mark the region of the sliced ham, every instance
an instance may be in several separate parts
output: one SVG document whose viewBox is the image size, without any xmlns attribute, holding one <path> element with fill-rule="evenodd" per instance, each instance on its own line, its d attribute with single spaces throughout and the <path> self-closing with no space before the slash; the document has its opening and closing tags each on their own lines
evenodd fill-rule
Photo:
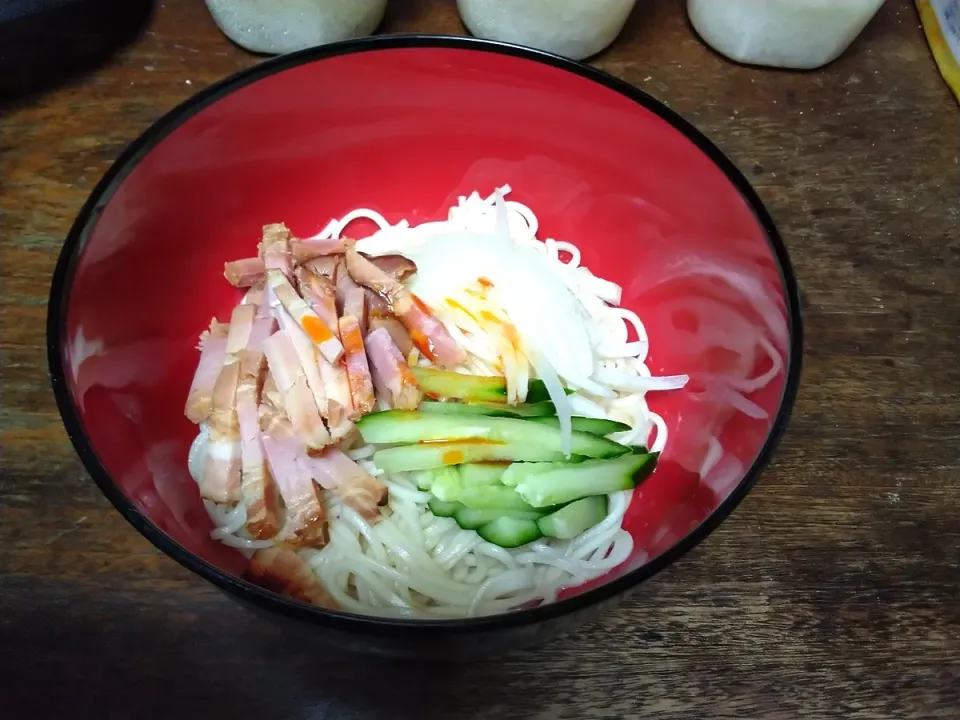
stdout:
<svg viewBox="0 0 960 720">
<path fill-rule="evenodd" d="M 317 358 L 318 368 L 327 400 L 326 409 L 322 411 L 333 441 L 337 442 L 348 436 L 354 429 L 352 420 L 359 416 L 354 406 L 346 367 L 344 362 L 331 362 L 321 354 Z M 339 322 L 335 302 L 335 289 L 331 280 L 300 269 L 298 278 L 306 296 L 313 301 L 317 313 L 330 320 L 333 328 L 339 337 Z"/>
<path fill-rule="evenodd" d="M 226 362 L 231 362 L 238 359 L 241 352 L 245 350 L 262 354 L 265 341 L 276 331 L 278 326 L 276 318 L 271 315 L 261 316 L 258 307 L 251 304 L 241 304 L 234 308 L 227 338 L 226 351 Z"/>
<path fill-rule="evenodd" d="M 327 241 L 340 243 L 340 249 L 337 254 L 327 254 L 304 260 L 297 261 L 319 276 L 327 278 L 335 282 L 338 278 L 337 267 L 344 259 L 342 254 L 346 247 L 347 240 Z M 401 255 L 394 254 L 374 257 L 365 256 L 387 274 L 400 281 L 405 280 L 417 271 L 417 267 L 413 260 Z"/>
<path fill-rule="evenodd" d="M 370 524 L 377 522 L 380 518 L 379 506 L 385 503 L 388 491 L 386 486 L 368 473 L 347 455 L 335 448 L 328 448 L 323 453 L 305 458 L 304 464 L 313 478 L 322 487 L 333 492 L 347 505 L 355 510 Z"/>
<path fill-rule="evenodd" d="M 428 308 L 414 296 L 398 281 L 388 275 L 369 260 L 358 253 L 349 243 L 345 253 L 347 270 L 354 280 L 380 294 L 388 303 L 393 312 L 409 331 L 411 338 L 418 349 L 430 360 L 447 367 L 458 365 L 465 360 L 465 352 L 457 344 L 440 321 L 430 313 Z"/>
<path fill-rule="evenodd" d="M 262 429 L 261 440 L 270 472 L 276 483 L 286 508 L 286 522 L 277 539 L 296 546 L 324 547 L 328 539 L 326 512 L 309 471 L 298 462 L 297 458 L 302 455 L 302 445 L 274 433 L 269 429 Z"/>
<path fill-rule="evenodd" d="M 330 594 L 319 581 L 304 558 L 291 549 L 284 547 L 272 547 L 257 551 L 252 558 L 246 574 L 251 581 L 264 588 L 290 598 L 332 610 L 338 610 L 339 606 Z"/>
<path fill-rule="evenodd" d="M 339 238 L 330 238 L 322 239 L 314 238 L 293 240 L 291 244 L 294 259 L 296 263 L 301 264 L 322 256 L 327 256 L 341 254 L 344 250 L 344 240 Z"/>
<path fill-rule="evenodd" d="M 418 271 L 416 264 L 410 259 L 400 255 L 390 255 L 371 257 L 361 254 L 360 255 L 391 279 L 400 283 Z M 333 278 L 336 282 L 339 304 L 345 304 L 348 292 L 361 287 L 348 271 L 346 259 L 346 255 L 342 255 L 339 259 Z M 371 308 L 382 308 L 389 310 L 387 302 L 381 298 L 378 292 L 368 287 L 364 287 L 367 302 Z"/>
<path fill-rule="evenodd" d="M 240 304 L 235 307 L 232 313 L 227 339 L 226 352 L 229 360 L 235 360 L 238 353 L 247 347 L 252 335 L 258 307 L 251 304 Z"/>
<path fill-rule="evenodd" d="M 403 324 L 391 313 L 368 312 L 368 333 L 379 328 L 383 328 L 390 334 L 391 338 L 405 358 L 408 357 L 414 346 L 409 334 Z"/>
<path fill-rule="evenodd" d="M 336 335 L 335 328 L 328 327 L 307 303 L 297 292 L 286 277 L 280 272 L 272 269 L 267 271 L 267 282 L 269 291 L 273 293 L 283 307 L 303 329 L 311 340 L 318 348 L 321 354 L 331 363 L 335 363 L 342 357 L 343 351 L 342 345 Z"/>
<path fill-rule="evenodd" d="M 392 316 L 392 312 L 389 303 L 377 292 L 369 288 L 364 288 L 365 294 L 365 301 L 368 315 L 388 315 Z"/>
<path fill-rule="evenodd" d="M 367 304 L 366 300 L 369 290 L 359 287 L 348 289 L 344 296 L 344 304 L 342 316 L 351 316 L 357 320 L 362 335 L 366 335 L 367 325 Z"/>
<path fill-rule="evenodd" d="M 258 283 L 262 283 L 265 277 L 265 265 L 264 260 L 259 257 L 251 257 L 225 263 L 224 275 L 230 284 L 236 287 L 243 288 L 252 286 Z"/>
<path fill-rule="evenodd" d="M 243 304 L 250 304 L 258 307 L 258 318 L 269 314 L 267 306 L 265 302 L 265 291 L 264 282 L 252 285 L 247 291 L 242 301 Z"/>
<path fill-rule="evenodd" d="M 185 408 L 185 416 L 196 424 L 207 419 L 212 411 L 212 394 L 217 379 L 223 366 L 226 353 L 228 327 L 213 319 L 209 329 L 200 336 L 199 347 L 201 354 L 190 388 Z"/>
<path fill-rule="evenodd" d="M 374 257 L 363 256 L 370 260 L 375 266 L 388 275 L 398 281 L 402 282 L 417 272 L 417 267 L 414 261 L 402 255 L 393 254 Z"/>
<path fill-rule="evenodd" d="M 353 422 L 359 415 L 353 405 L 352 395 L 347 372 L 345 365 L 339 363 L 334 365 L 321 358 L 319 368 L 328 399 L 326 419 L 331 436 L 334 441 L 339 441 L 347 437 L 354 429 Z"/>
<path fill-rule="evenodd" d="M 270 539 L 277 535 L 282 525 L 282 512 L 275 482 L 266 465 L 262 444 L 258 408 L 258 398 L 265 367 L 265 359 L 262 351 L 244 350 L 240 353 L 240 377 L 237 393 L 237 408 L 241 445 L 241 497 L 246 509 L 246 527 L 251 536 L 258 539 Z"/>
<path fill-rule="evenodd" d="M 271 315 L 261 316 L 258 309 L 258 313 L 252 325 L 248 339 L 246 349 L 262 351 L 264 343 L 276 330 L 278 326 L 276 318 Z"/>
<path fill-rule="evenodd" d="M 332 442 L 338 442 L 351 433 L 353 429 L 352 420 L 356 417 L 345 364 L 340 362 L 331 363 L 320 353 L 315 353 L 312 358 L 308 357 L 301 341 L 297 341 L 293 328 L 287 327 L 287 332 L 295 338 L 295 348 L 300 356 L 309 387 L 313 393 L 319 411 L 326 420 Z M 332 307 L 334 327 L 339 335 L 339 326 L 335 311 Z M 328 297 L 329 303 L 333 305 L 333 292 L 330 284 Z M 282 317 L 281 313 L 286 314 L 286 310 L 281 306 L 275 313 Z M 298 328 L 302 331 L 302 326 L 297 323 Z M 329 285 L 329 281 L 321 280 Z"/>
<path fill-rule="evenodd" d="M 265 375 L 263 385 L 261 391 L 261 399 L 260 410 L 261 414 L 265 409 L 274 413 L 285 417 L 285 412 L 283 404 L 283 399 L 268 365 Z M 288 417 L 286 422 L 290 423 Z M 295 435 L 292 430 L 291 425 L 291 433 Z"/>
<path fill-rule="evenodd" d="M 321 416 L 326 416 L 328 402 L 324 382 L 319 370 L 319 360 L 316 348 L 300 327 L 281 307 L 277 314 L 280 321 L 280 328 L 291 340 L 300 362 L 309 389 L 314 398 L 318 410 Z"/>
<path fill-rule="evenodd" d="M 261 430 L 285 441 L 300 442 L 290 420 L 287 416 L 275 385 L 271 386 L 273 379 L 268 367 L 261 392 L 261 399 L 258 409 L 258 413 Z"/>
<path fill-rule="evenodd" d="M 387 401 L 390 406 L 397 409 L 416 409 L 422 399 L 422 395 L 406 361 L 387 330 L 381 327 L 371 331 L 366 337 L 365 346 L 370 363 L 375 384 L 387 392 Z"/>
<path fill-rule="evenodd" d="M 253 382 L 254 400 L 255 404 L 262 363 L 260 357 L 265 340 L 275 329 L 275 321 L 269 317 L 258 317 L 258 307 L 251 304 L 240 304 L 234 308 L 227 332 L 222 368 L 217 378 L 212 395 L 210 422 L 210 442 L 203 476 L 200 486 L 202 496 L 218 502 L 241 500 L 243 446 L 239 422 L 238 403 L 242 379 L 246 384 L 249 393 L 249 383 Z M 248 367 L 242 367 L 241 355 L 249 353 L 245 359 Z"/>
<path fill-rule="evenodd" d="M 236 410 L 237 390 L 240 374 L 240 361 L 233 361 L 223 366 L 215 384 L 212 395 L 212 411 L 208 419 L 210 434 L 207 457 L 199 484 L 201 496 L 219 503 L 233 503 L 240 500 L 240 442 L 239 423 Z"/>
<path fill-rule="evenodd" d="M 312 309 L 317 314 L 327 327 L 332 329 L 337 327 L 338 319 L 336 301 L 336 290 L 332 281 L 328 277 L 319 276 L 302 267 L 296 270 L 296 275 L 302 295 Z"/>
<path fill-rule="evenodd" d="M 408 357 L 414 345 L 406 328 L 393 314 L 388 303 L 380 294 L 368 288 L 364 288 L 367 313 L 367 327 L 365 331 L 365 335 L 370 331 L 379 327 L 385 327 L 404 356 Z"/>
<path fill-rule="evenodd" d="M 275 270 L 279 271 L 288 278 L 292 278 L 293 267 L 290 243 L 292 238 L 292 233 L 283 223 L 264 225 L 262 232 L 262 240 L 258 247 L 259 255 L 263 262 L 266 270 Z"/>
<path fill-rule="evenodd" d="M 336 289 L 336 303 L 338 312 L 342 315 L 344 311 L 344 305 L 347 294 L 361 288 L 354 280 L 347 270 L 345 258 L 341 256 L 334 280 Z"/>
<path fill-rule="evenodd" d="M 339 256 L 324 256 L 308 261 L 302 265 L 316 275 L 327 279 L 335 283 L 338 264 L 343 258 Z"/>
<path fill-rule="evenodd" d="M 308 447 L 319 449 L 331 443 L 331 438 L 322 420 L 314 397 L 310 390 L 305 373 L 292 341 L 286 333 L 279 331 L 270 336 L 264 343 L 264 348 L 271 374 L 281 397 L 283 406 L 292 423 L 297 434 Z"/>
<path fill-rule="evenodd" d="M 376 400 L 361 330 L 358 319 L 352 315 L 344 315 L 339 322 L 340 336 L 345 349 L 346 369 L 353 407 L 360 416 L 370 413 L 374 409 Z M 362 289 L 360 293 L 362 312 Z"/>
</svg>

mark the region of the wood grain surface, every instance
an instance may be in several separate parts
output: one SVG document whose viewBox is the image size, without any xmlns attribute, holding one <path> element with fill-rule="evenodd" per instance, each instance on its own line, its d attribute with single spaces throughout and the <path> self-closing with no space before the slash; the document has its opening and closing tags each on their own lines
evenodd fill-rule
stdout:
<svg viewBox="0 0 960 720">
<path fill-rule="evenodd" d="M 109 59 L 7 100 L 0 110 L 0 328 L 0 454 L 0 716 L 11 718 L 658 718 L 960 718 L 960 482 L 960 109 L 936 71 L 911 2 L 890 0 L 847 55 L 825 69 L 803 74 L 734 66 L 704 47 L 690 30 L 680 1 L 642 0 L 615 46 L 593 62 L 653 94 L 697 124 L 746 172 L 771 210 L 788 245 L 806 298 L 807 351 L 799 404 L 776 460 L 738 511 L 696 551 L 642 587 L 632 599 L 569 639 L 539 649 L 468 666 L 374 665 L 325 655 L 253 617 L 153 548 L 110 507 L 80 466 L 63 431 L 46 378 L 44 323 L 49 279 L 63 238 L 86 195 L 122 148 L 162 114 L 201 88 L 258 60 L 222 37 L 199 0 L 158 2 L 144 30 Z M 452 0 L 393 0 L 382 31 L 463 32 Z"/>
</svg>

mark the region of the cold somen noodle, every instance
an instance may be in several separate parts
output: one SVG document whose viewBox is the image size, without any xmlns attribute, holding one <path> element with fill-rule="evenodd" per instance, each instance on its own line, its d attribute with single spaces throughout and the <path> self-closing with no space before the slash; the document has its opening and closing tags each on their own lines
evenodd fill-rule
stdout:
<svg viewBox="0 0 960 720">
<path fill-rule="evenodd" d="M 647 445 L 656 453 L 667 444 L 667 425 L 647 405 L 646 392 L 682 388 L 688 377 L 653 377 L 645 363 L 649 346 L 643 323 L 635 312 L 619 307 L 621 288 L 582 267 L 580 250 L 573 243 L 549 238 L 540 241 L 538 218 L 528 206 L 506 199 L 511 190 L 507 185 L 484 199 L 476 193 L 459 199 L 446 220 L 412 227 L 405 221 L 392 226 L 374 210 L 359 209 L 331 222 L 311 240 L 338 239 L 355 219 L 373 220 L 380 230 L 357 243 L 356 249 L 371 257 L 397 253 L 416 261 L 418 270 L 408 283 L 468 355 L 459 372 L 505 376 L 509 400 L 523 403 L 531 378 L 541 378 L 549 391 L 568 443 L 571 416 L 613 419 L 631 428 L 610 437 L 627 445 Z M 454 618 L 499 613 L 535 602 L 552 602 L 564 587 L 579 585 L 616 567 L 633 554 L 633 540 L 621 525 L 633 491 L 611 493 L 606 518 L 571 540 L 543 539 L 510 550 L 483 540 L 474 530 L 463 530 L 453 518 L 435 516 L 427 506 L 431 494 L 419 489 L 415 472 L 384 474 L 373 461 L 373 447 L 354 444 L 345 452 L 363 468 L 386 485 L 390 494 L 378 522 L 372 523 L 331 493 L 325 493 L 329 522 L 329 542 L 321 549 L 304 548 L 297 550 L 343 610 L 387 616 Z M 204 500 L 216 527 L 213 537 L 248 554 L 274 541 L 251 539 L 244 528 L 247 516 L 242 502 L 235 506 Z M 208 433 L 202 430 L 191 452 L 191 472 L 198 477 L 197 458 L 203 456 Z M 496 290 L 486 295 L 476 293 L 477 283 Z M 427 364 L 414 349 L 409 362 Z"/>
</svg>

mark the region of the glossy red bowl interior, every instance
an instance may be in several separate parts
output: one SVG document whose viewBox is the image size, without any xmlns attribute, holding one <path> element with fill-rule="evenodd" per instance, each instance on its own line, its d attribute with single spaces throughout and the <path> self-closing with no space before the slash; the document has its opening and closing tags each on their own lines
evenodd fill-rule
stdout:
<svg viewBox="0 0 960 720">
<path fill-rule="evenodd" d="M 637 546 L 633 558 L 603 580 L 567 592 L 568 599 L 552 607 L 515 613 L 515 621 L 603 599 L 648 577 L 701 539 L 739 502 L 771 455 L 791 409 L 799 375 L 800 327 L 796 289 L 786 252 L 758 198 L 729 161 L 689 124 L 642 92 L 586 67 L 530 51 L 468 39 L 400 37 L 344 43 L 268 61 L 206 90 L 167 115 L 124 153 L 85 206 L 64 248 L 52 288 L 49 324 L 51 372 L 65 425 L 93 478 L 129 520 L 161 549 L 221 587 L 268 607 L 294 604 L 242 581 L 246 559 L 207 537 L 212 527 L 184 461 L 196 428 L 183 416 L 184 402 L 197 359 L 196 339 L 214 315 L 226 320 L 239 294 L 222 279 L 223 262 L 253 253 L 263 224 L 283 221 L 298 235 L 314 234 L 332 218 L 360 206 L 378 209 L 389 221 L 439 219 L 459 195 L 507 184 L 541 219 L 541 234 L 577 243 L 587 267 L 624 287 L 623 305 L 640 313 L 649 333 L 653 374 L 690 374 L 685 390 L 650 394 L 650 403 L 669 424 L 669 440 L 658 471 L 636 492 L 625 522 Z M 753 390 L 748 381 L 773 369 L 768 383 Z"/>
</svg>

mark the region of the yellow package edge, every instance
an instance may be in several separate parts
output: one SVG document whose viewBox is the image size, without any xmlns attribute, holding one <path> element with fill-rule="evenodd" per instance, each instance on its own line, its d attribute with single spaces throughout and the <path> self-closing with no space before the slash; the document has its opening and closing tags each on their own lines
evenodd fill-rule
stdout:
<svg viewBox="0 0 960 720">
<path fill-rule="evenodd" d="M 916 5 L 925 35 L 941 74 L 959 102 L 960 100 L 960 58 L 954 57 L 950 47 L 944 35 L 945 29 L 941 28 L 940 23 L 934 8 L 929 0 L 915 0 Z"/>
</svg>

